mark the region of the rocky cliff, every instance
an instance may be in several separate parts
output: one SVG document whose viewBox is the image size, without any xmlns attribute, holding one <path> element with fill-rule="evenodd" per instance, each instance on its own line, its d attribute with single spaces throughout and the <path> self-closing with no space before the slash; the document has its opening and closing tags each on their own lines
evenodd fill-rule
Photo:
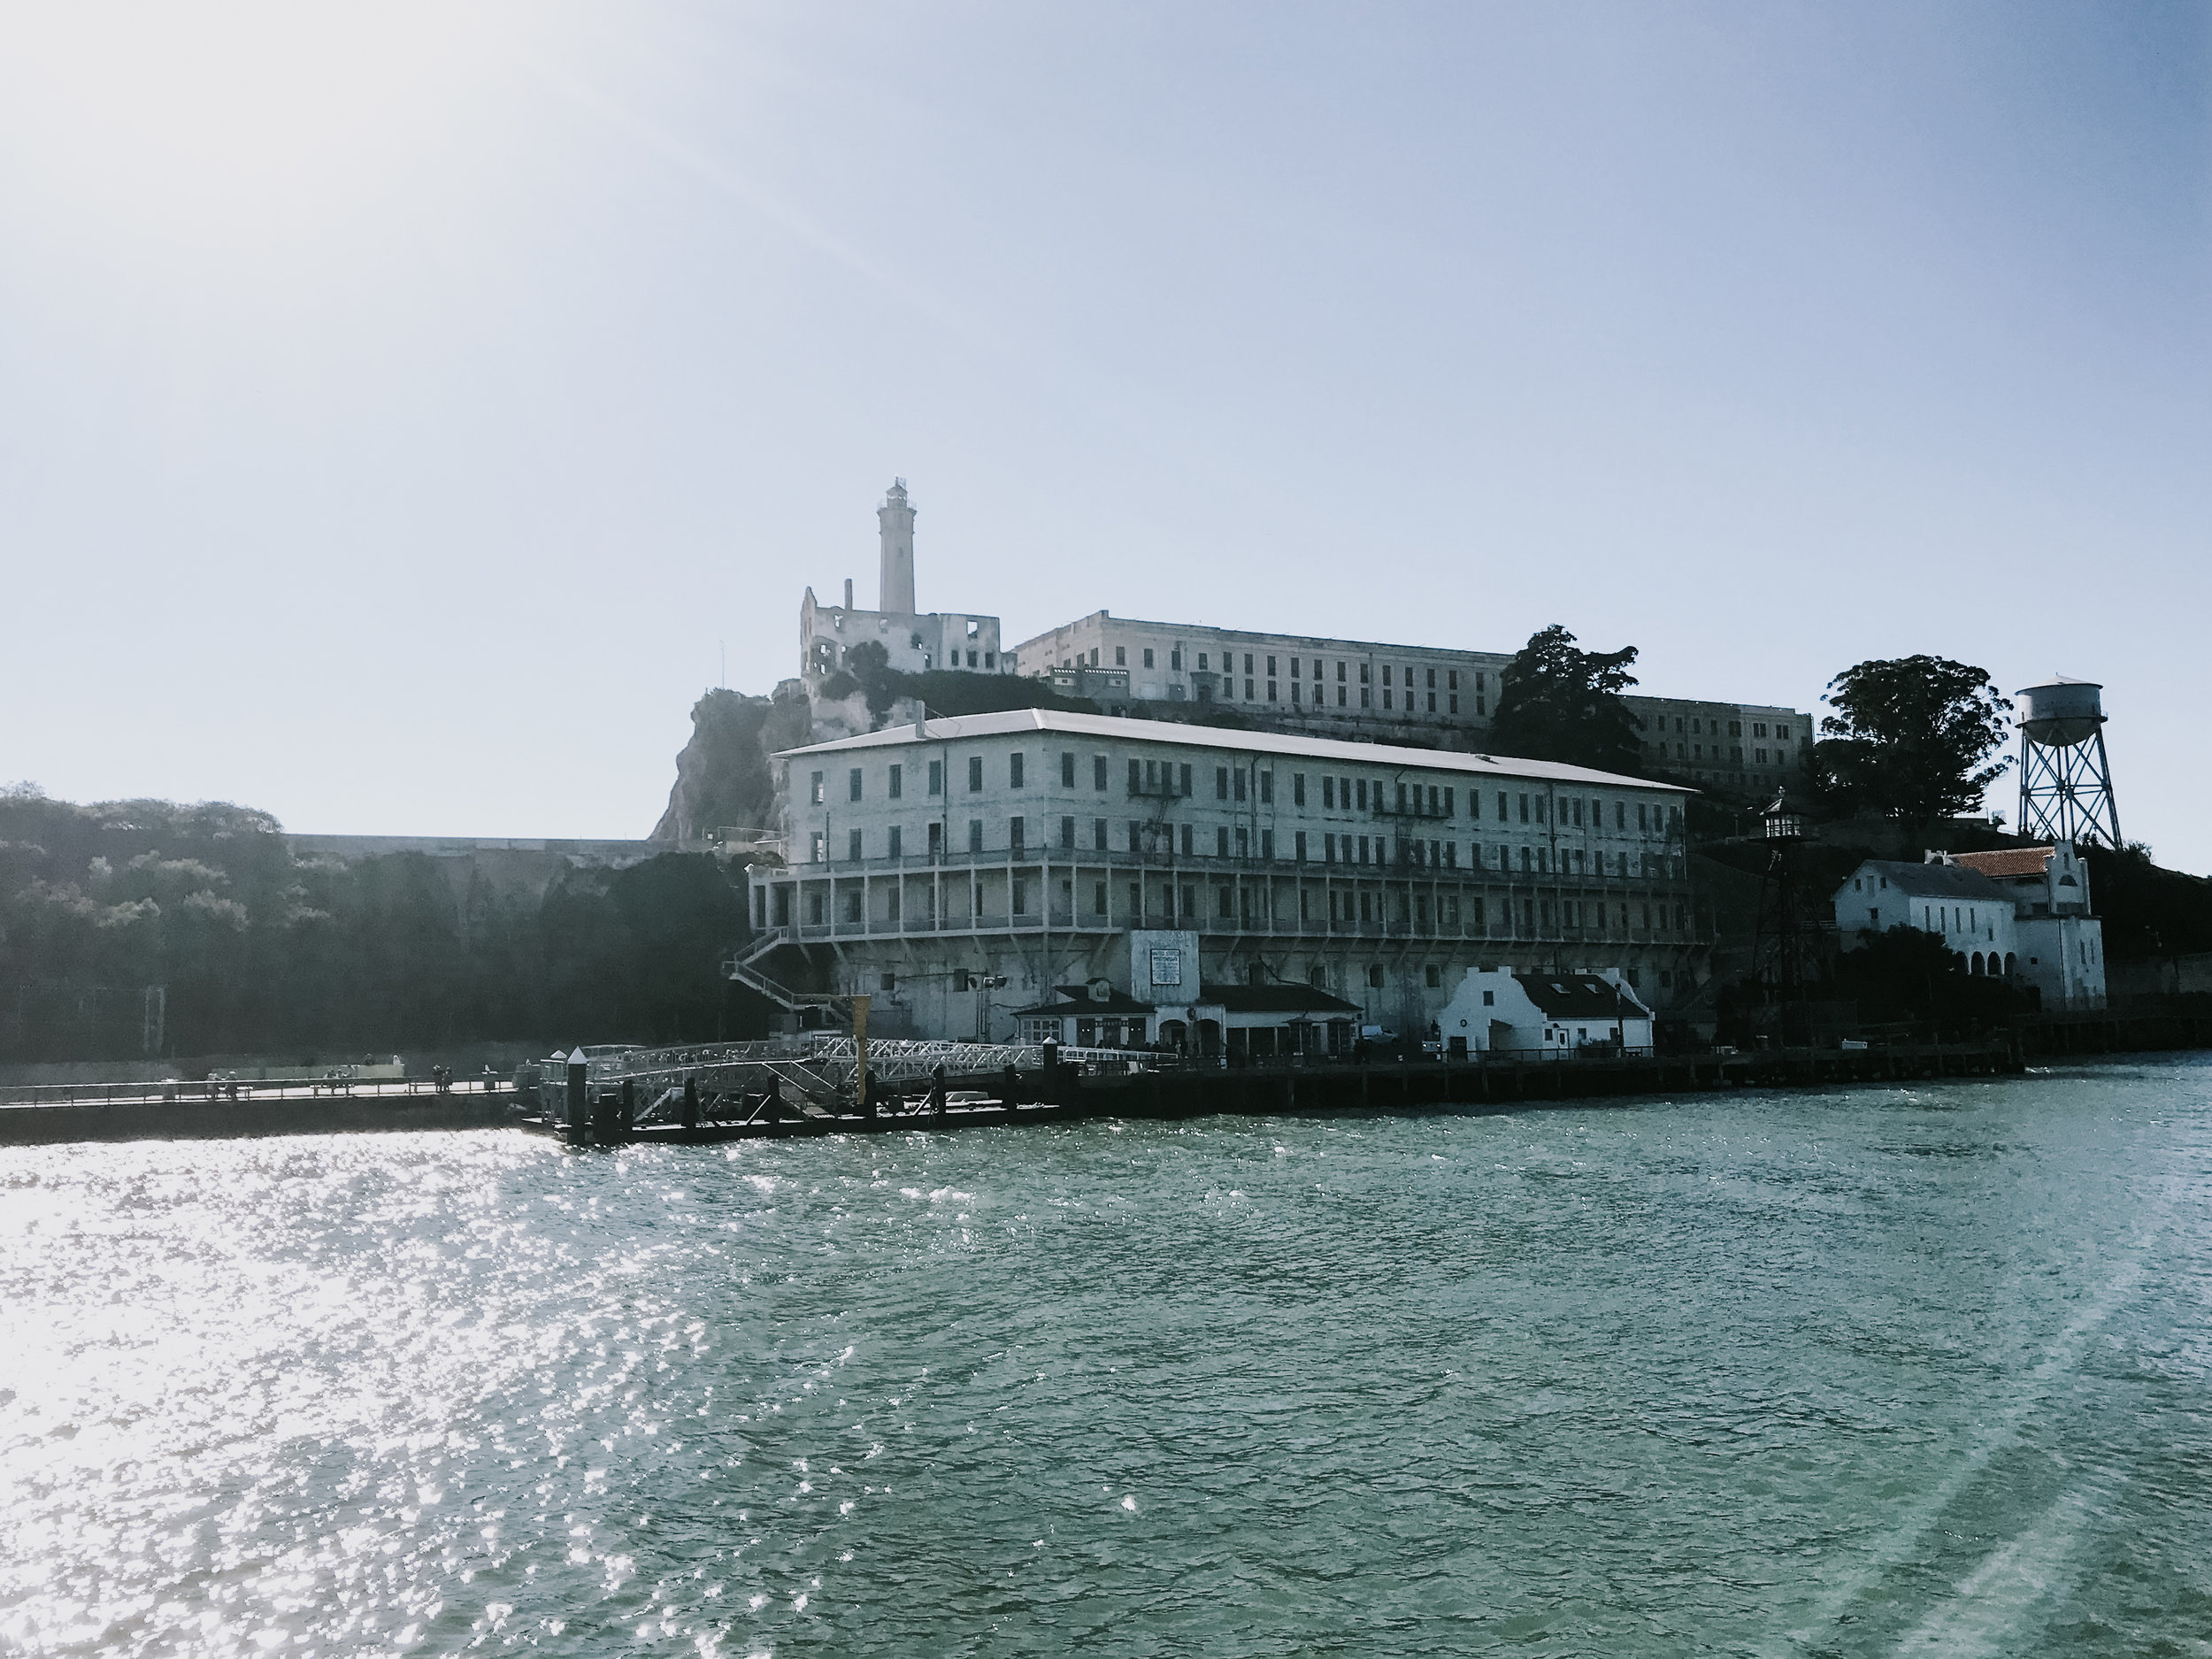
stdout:
<svg viewBox="0 0 2212 1659">
<path fill-rule="evenodd" d="M 772 695 L 762 697 L 719 688 L 704 693 L 692 710 L 693 734 L 677 757 L 677 775 L 664 814 L 652 833 L 652 840 L 696 845 L 714 831 L 733 826 L 772 830 L 780 827 L 785 803 L 777 795 L 772 754 L 810 742 L 823 742 L 921 718 L 921 704 L 903 698 L 894 702 L 885 714 L 874 714 L 858 690 L 842 699 L 810 698 L 797 680 L 782 681 Z"/>
</svg>

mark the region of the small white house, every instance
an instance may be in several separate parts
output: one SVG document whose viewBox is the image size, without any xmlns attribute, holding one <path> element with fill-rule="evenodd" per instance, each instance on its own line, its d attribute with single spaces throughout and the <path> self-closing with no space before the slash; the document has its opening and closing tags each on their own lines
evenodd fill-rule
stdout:
<svg viewBox="0 0 2212 1659">
<path fill-rule="evenodd" d="M 1439 1018 L 1438 1025 L 1447 1056 L 1482 1053 L 1563 1060 L 1580 1053 L 1650 1054 L 1653 1049 L 1653 1013 L 1626 985 L 1618 969 L 1517 975 L 1508 970 L 1471 970 Z"/>
</svg>

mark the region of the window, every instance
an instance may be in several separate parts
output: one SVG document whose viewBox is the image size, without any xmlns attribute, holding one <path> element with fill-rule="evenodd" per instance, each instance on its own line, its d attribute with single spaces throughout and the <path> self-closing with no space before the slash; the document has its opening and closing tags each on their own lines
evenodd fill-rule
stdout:
<svg viewBox="0 0 2212 1659">
<path fill-rule="evenodd" d="M 810 799 L 812 804 L 821 804 L 825 802 L 824 772 L 816 772 L 811 774 Z"/>
<path fill-rule="evenodd" d="M 930 796 L 941 796 L 944 791 L 943 762 L 932 760 L 929 764 L 927 792 Z"/>
<path fill-rule="evenodd" d="M 1025 880 L 1018 879 L 1010 883 L 1010 906 L 1011 914 L 1018 916 L 1027 914 L 1027 884 Z"/>
<path fill-rule="evenodd" d="M 1149 669 L 1155 667 L 1154 652 L 1151 648 L 1147 648 L 1142 650 L 1141 662 L 1143 667 Z"/>
<path fill-rule="evenodd" d="M 1324 810 L 1334 810 L 1335 806 L 1335 798 L 1334 778 L 1330 775 L 1324 775 L 1322 787 L 1323 797 L 1322 803 Z"/>
<path fill-rule="evenodd" d="M 1180 795 L 1187 797 L 1193 793 L 1193 769 L 1190 764 L 1182 764 L 1179 767 L 1178 792 Z"/>
<path fill-rule="evenodd" d="M 1525 823 L 1530 821 L 1530 797 L 1528 794 L 1523 793 L 1518 795 L 1519 816 L 1520 821 Z"/>
<path fill-rule="evenodd" d="M 1273 800 L 1271 771 L 1258 772 L 1259 799 L 1262 803 L 1272 803 Z"/>
<path fill-rule="evenodd" d="M 1185 823 L 1180 828 L 1180 853 L 1187 857 L 1194 856 L 1194 826 Z"/>
<path fill-rule="evenodd" d="M 1064 787 L 1073 788 L 1076 785 L 1076 757 L 1073 753 L 1064 751 L 1061 756 L 1061 783 Z"/>
<path fill-rule="evenodd" d="M 1025 841 L 1025 818 L 1016 815 L 1010 819 L 1010 849 L 1018 855 L 1024 851 Z"/>
<path fill-rule="evenodd" d="M 1102 755 L 1094 757 L 1094 789 L 1097 792 L 1103 792 L 1108 789 L 1109 758 Z"/>
<path fill-rule="evenodd" d="M 983 822 L 979 819 L 971 819 L 969 823 L 969 849 L 971 853 L 981 853 L 984 849 Z"/>
<path fill-rule="evenodd" d="M 1095 818 L 1093 824 L 1093 849 L 1102 852 L 1109 849 L 1108 819 L 1102 818 Z"/>
<path fill-rule="evenodd" d="M 849 832 L 849 859 L 853 862 L 862 861 L 864 855 L 863 849 L 864 843 L 863 832 L 857 828 Z"/>
<path fill-rule="evenodd" d="M 1248 675 L 1254 673 L 1254 658 L 1252 653 L 1245 653 L 1243 659 L 1243 672 Z"/>
<path fill-rule="evenodd" d="M 1248 859 L 1250 854 L 1249 830 L 1243 826 L 1238 826 L 1234 832 L 1236 856 L 1240 859 Z"/>
<path fill-rule="evenodd" d="M 1179 646 L 1171 649 L 1170 659 L 1170 669 L 1174 672 L 1180 672 L 1183 667 L 1183 654 Z"/>
<path fill-rule="evenodd" d="M 902 856 L 902 832 L 899 826 L 892 826 L 887 831 L 887 856 L 894 861 Z M 895 899 L 895 887 L 893 891 Z"/>
<path fill-rule="evenodd" d="M 1432 964 L 1425 967 L 1425 982 L 1428 988 L 1440 988 L 1442 981 L 1442 970 L 1440 965 Z"/>
<path fill-rule="evenodd" d="M 1381 964 L 1370 964 L 1367 973 L 1367 983 L 1371 988 L 1383 988 L 1385 985 L 1385 970 Z M 1363 894 L 1363 901 L 1367 896 Z"/>
<path fill-rule="evenodd" d="M 1025 776 L 1025 755 L 1019 751 L 1015 751 L 1009 757 L 1009 782 L 1010 787 L 1020 788 L 1024 787 Z"/>
<path fill-rule="evenodd" d="M 944 826 L 938 822 L 932 822 L 927 826 L 927 856 L 933 862 L 941 857 L 943 849 Z"/>
<path fill-rule="evenodd" d="M 1117 646 L 1115 649 L 1115 665 L 1125 668 L 1127 663 L 1126 648 Z"/>
<path fill-rule="evenodd" d="M 1294 832 L 1294 861 L 1302 864 L 1307 861 L 1308 856 L 1307 843 L 1307 833 L 1302 831 Z"/>
<path fill-rule="evenodd" d="M 1063 816 L 1060 820 L 1060 846 L 1064 849 L 1073 850 L 1075 845 L 1075 818 L 1071 816 Z"/>
<path fill-rule="evenodd" d="M 1201 672 L 1207 672 L 1209 665 L 1209 653 L 1200 652 L 1197 656 L 1197 669 Z"/>
<path fill-rule="evenodd" d="M 849 800 L 858 802 L 863 798 L 863 770 L 856 767 L 849 770 Z"/>
<path fill-rule="evenodd" d="M 1216 799 L 1225 800 L 1229 798 L 1229 768 L 1217 766 L 1216 780 Z"/>
<path fill-rule="evenodd" d="M 1272 861 L 1275 856 L 1273 836 L 1274 833 L 1271 828 L 1263 828 L 1260 833 L 1261 858 Z"/>
<path fill-rule="evenodd" d="M 817 864 L 826 862 L 826 834 L 824 831 L 811 832 L 810 846 L 810 862 Z"/>
<path fill-rule="evenodd" d="M 1363 811 L 1367 810 L 1367 780 L 1363 778 L 1356 780 L 1356 803 L 1357 810 Z"/>
<path fill-rule="evenodd" d="M 888 798 L 895 800 L 902 797 L 902 765 L 895 763 L 888 768 L 887 794 Z"/>
<path fill-rule="evenodd" d="M 1144 785 L 1142 764 L 1138 758 L 1132 757 L 1127 761 L 1127 792 L 1133 796 L 1144 793 Z"/>
<path fill-rule="evenodd" d="M 1226 826 L 1217 826 L 1216 856 L 1225 858 L 1229 857 L 1229 832 Z"/>
</svg>

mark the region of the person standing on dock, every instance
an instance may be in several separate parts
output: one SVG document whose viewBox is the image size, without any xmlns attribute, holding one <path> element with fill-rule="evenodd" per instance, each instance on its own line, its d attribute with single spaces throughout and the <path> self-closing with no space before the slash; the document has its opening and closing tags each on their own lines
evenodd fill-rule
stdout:
<svg viewBox="0 0 2212 1659">
<path fill-rule="evenodd" d="M 928 1109 L 933 1117 L 941 1118 L 945 1114 L 947 1104 L 946 1069 L 941 1064 L 933 1068 L 931 1086 L 928 1095 Z"/>
</svg>

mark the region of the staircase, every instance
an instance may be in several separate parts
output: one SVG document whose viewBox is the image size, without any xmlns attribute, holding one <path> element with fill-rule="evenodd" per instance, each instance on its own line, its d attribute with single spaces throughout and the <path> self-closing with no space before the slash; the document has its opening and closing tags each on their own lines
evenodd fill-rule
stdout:
<svg viewBox="0 0 2212 1659">
<path fill-rule="evenodd" d="M 829 994 L 802 993 L 790 990 L 761 971 L 758 964 L 783 945 L 793 941 L 795 934 L 790 928 L 775 928 L 760 933 L 741 952 L 725 959 L 721 967 L 726 979 L 745 986 L 793 1013 L 808 1009 L 849 1013 L 849 996 Z"/>
</svg>

